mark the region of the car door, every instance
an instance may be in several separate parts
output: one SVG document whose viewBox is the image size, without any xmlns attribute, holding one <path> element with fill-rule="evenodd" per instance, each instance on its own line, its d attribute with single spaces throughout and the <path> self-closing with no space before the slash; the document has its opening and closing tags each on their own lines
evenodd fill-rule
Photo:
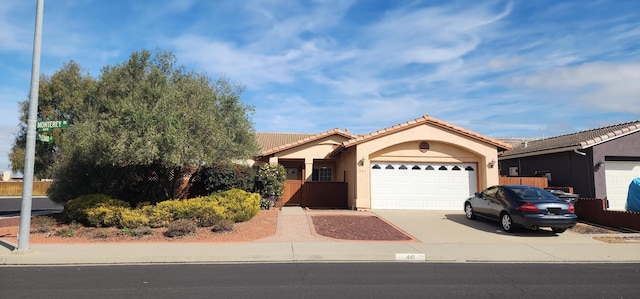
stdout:
<svg viewBox="0 0 640 299">
<path fill-rule="evenodd" d="M 507 201 L 507 196 L 505 191 L 502 187 L 498 187 L 493 195 L 488 199 L 487 203 L 488 207 L 487 206 L 488 213 L 490 218 L 500 219 L 500 214 L 508 204 Z"/>
<path fill-rule="evenodd" d="M 475 212 L 481 215 L 488 216 L 490 215 L 490 204 L 491 198 L 495 197 L 495 194 L 499 188 L 496 186 L 483 190 L 474 200 L 473 208 Z"/>
</svg>

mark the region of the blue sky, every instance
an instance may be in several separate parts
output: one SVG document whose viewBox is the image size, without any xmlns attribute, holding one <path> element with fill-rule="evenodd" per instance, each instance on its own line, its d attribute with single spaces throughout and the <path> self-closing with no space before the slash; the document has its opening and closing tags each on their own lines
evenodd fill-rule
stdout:
<svg viewBox="0 0 640 299">
<path fill-rule="evenodd" d="M 70 60 L 76 60 L 91 76 L 98 77 L 102 67 L 123 62 L 135 51 L 160 48 L 175 53 L 180 64 L 215 79 L 223 76 L 247 86 L 243 100 L 257 109 L 252 118 L 256 131 L 317 133 L 336 128 L 364 134 L 427 114 L 491 137 L 547 137 L 640 119 L 640 0 L 435 1 L 323 1 L 265 0 L 249 1 L 163 0 L 131 1 L 47 0 L 45 4 L 41 64 L 41 73 L 51 75 Z M 0 170 L 9 168 L 8 153 L 19 123 L 18 102 L 28 98 L 36 1 L 0 0 Z"/>
</svg>

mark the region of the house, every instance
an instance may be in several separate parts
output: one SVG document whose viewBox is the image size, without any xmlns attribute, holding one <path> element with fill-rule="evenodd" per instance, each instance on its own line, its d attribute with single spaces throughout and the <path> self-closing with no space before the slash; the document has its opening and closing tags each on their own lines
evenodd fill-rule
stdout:
<svg viewBox="0 0 640 299">
<path fill-rule="evenodd" d="M 284 205 L 298 205 L 310 207 L 331 207 L 360 209 L 461 210 L 465 199 L 477 191 L 498 183 L 497 152 L 511 149 L 510 145 L 429 116 L 425 115 L 419 118 L 364 135 L 356 135 L 337 129 L 315 134 L 257 133 L 257 139 L 262 150 L 255 158 L 255 165 L 266 163 L 279 163 L 285 167 L 287 176 L 284 196 L 280 203 Z"/>
<path fill-rule="evenodd" d="M 608 200 L 609 209 L 616 210 L 624 210 L 629 185 L 633 178 L 640 177 L 640 121 L 635 121 L 559 136 L 537 140 L 528 140 L 510 150 L 504 152 L 499 155 L 500 175 L 525 176 L 546 175 L 551 186 L 573 187 L 574 192 L 585 198 L 599 198 Z"/>
</svg>

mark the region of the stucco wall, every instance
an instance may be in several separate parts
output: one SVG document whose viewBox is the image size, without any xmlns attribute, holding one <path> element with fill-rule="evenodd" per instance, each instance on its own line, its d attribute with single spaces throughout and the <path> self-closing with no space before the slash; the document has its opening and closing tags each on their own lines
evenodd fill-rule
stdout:
<svg viewBox="0 0 640 299">
<path fill-rule="evenodd" d="M 333 150 L 335 146 L 347 140 L 347 138 L 340 136 L 336 135 L 332 135 L 325 138 L 320 139 L 316 141 L 301 145 L 275 154 L 279 159 L 322 159 L 326 158 L 329 153 Z"/>
<path fill-rule="evenodd" d="M 358 166 L 355 193 L 355 201 L 358 208 L 367 209 L 371 207 L 370 192 L 370 171 L 372 162 L 381 161 L 391 162 L 396 161 L 423 162 L 478 163 L 478 189 L 482 190 L 488 186 L 498 184 L 498 169 L 497 164 L 492 168 L 486 167 L 489 161 L 497 161 L 497 150 L 495 146 L 450 131 L 424 124 L 364 142 L 357 145 L 355 155 L 357 161 L 363 160 L 362 166 Z M 419 150 L 419 143 L 426 140 L 430 145 L 430 149 L 424 153 Z"/>
<path fill-rule="evenodd" d="M 593 159 L 594 165 L 601 161 L 602 161 L 606 164 L 607 157 L 612 158 L 614 157 L 618 160 L 623 160 L 627 159 L 633 161 L 640 159 L 640 132 L 636 132 L 636 133 L 621 137 L 611 141 L 594 146 L 593 151 Z M 597 168 L 594 171 L 595 196 L 590 195 L 590 197 L 601 198 L 606 198 L 606 187 L 605 166 Z"/>
</svg>

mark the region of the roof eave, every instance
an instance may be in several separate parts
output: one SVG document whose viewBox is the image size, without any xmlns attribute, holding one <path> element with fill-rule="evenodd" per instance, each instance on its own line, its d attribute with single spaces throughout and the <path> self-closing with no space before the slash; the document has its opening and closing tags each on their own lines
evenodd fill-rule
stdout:
<svg viewBox="0 0 640 299">
<path fill-rule="evenodd" d="M 499 155 L 498 158 L 499 162 L 500 160 L 513 159 L 527 157 L 542 155 L 571 151 L 588 148 L 587 147 L 583 147 L 579 145 L 575 146 L 565 147 L 536 151 L 528 152 L 517 154 L 505 156 L 503 155 Z"/>
</svg>

